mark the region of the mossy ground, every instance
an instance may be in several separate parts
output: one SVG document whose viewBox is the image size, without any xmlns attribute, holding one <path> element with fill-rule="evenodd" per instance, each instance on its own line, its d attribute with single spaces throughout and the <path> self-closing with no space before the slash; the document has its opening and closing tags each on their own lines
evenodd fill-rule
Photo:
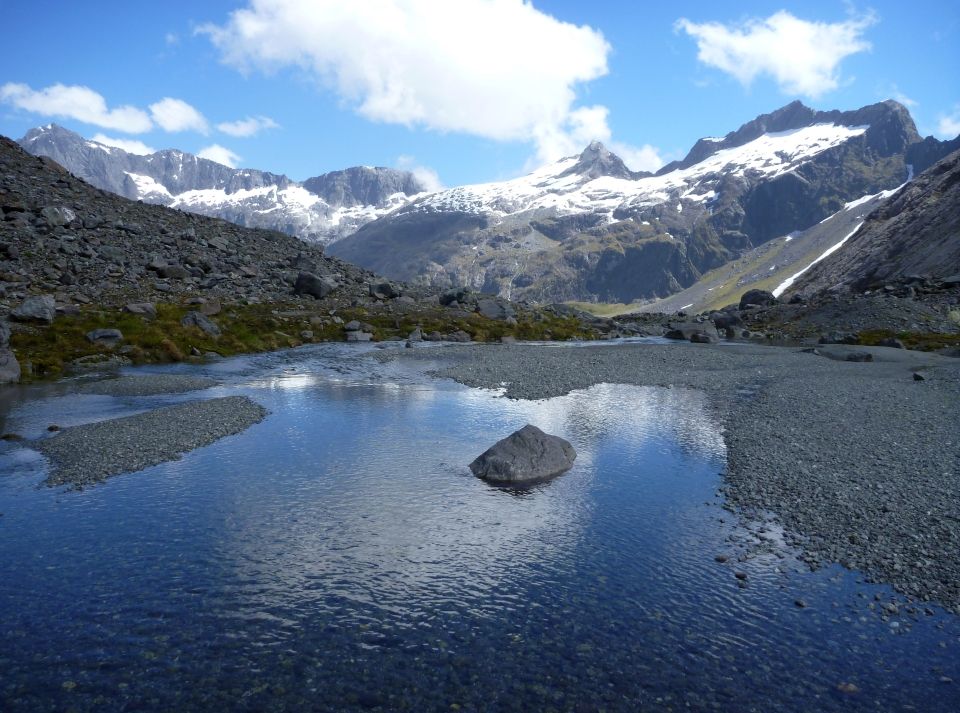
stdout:
<svg viewBox="0 0 960 713">
<path fill-rule="evenodd" d="M 921 351 L 933 351 L 953 347 L 960 347 L 960 334 L 953 334 L 918 332 L 905 331 L 897 332 L 890 330 L 866 330 L 858 333 L 859 343 L 866 346 L 876 346 L 884 339 L 893 338 L 899 339 L 906 348 Z"/>
<path fill-rule="evenodd" d="M 355 319 L 371 326 L 375 341 L 407 337 L 414 328 L 420 327 L 425 334 L 436 331 L 447 334 L 461 329 L 477 342 L 498 341 L 507 335 L 522 340 L 563 340 L 596 337 L 576 319 L 538 313 L 522 314 L 515 325 L 474 314 L 455 316 L 443 308 L 426 308 L 407 313 L 395 313 L 375 308 L 348 308 L 336 310 L 336 319 L 325 309 L 305 309 L 301 303 L 273 303 L 269 304 L 225 306 L 222 312 L 212 318 L 224 331 L 220 337 L 211 337 L 195 327 L 182 327 L 180 320 L 193 306 L 176 304 L 157 304 L 157 318 L 150 319 L 113 308 L 84 307 L 79 314 L 58 316 L 51 325 L 19 326 L 11 337 L 11 345 L 23 369 L 22 382 L 55 378 L 65 374 L 73 360 L 86 357 L 121 355 L 136 364 L 176 362 L 196 358 L 190 355 L 212 352 L 225 356 L 295 347 L 307 343 L 345 340 L 344 323 Z M 86 337 L 86 333 L 99 328 L 117 328 L 125 338 L 115 347 L 93 344 Z M 304 329 L 313 332 L 310 338 L 300 337 Z"/>
</svg>

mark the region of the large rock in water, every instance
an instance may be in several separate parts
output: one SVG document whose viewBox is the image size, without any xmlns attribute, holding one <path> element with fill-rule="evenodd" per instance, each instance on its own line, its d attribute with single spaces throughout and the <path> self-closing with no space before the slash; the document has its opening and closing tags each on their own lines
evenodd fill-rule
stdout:
<svg viewBox="0 0 960 713">
<path fill-rule="evenodd" d="M 520 483 L 548 478 L 562 473 L 571 468 L 576 457 L 576 453 L 572 445 L 562 438 L 545 433 L 535 426 L 528 424 L 519 430 L 498 442 L 474 460 L 469 466 L 474 475 L 489 481 L 501 483 Z"/>
</svg>

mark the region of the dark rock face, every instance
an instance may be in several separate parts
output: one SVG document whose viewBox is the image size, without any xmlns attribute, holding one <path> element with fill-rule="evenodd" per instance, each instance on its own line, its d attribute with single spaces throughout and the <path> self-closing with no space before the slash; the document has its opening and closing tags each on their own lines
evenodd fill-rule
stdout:
<svg viewBox="0 0 960 713">
<path fill-rule="evenodd" d="M 946 279 L 960 271 L 960 151 L 956 151 L 933 166 L 902 189 L 869 215 L 861 228 L 829 259 L 816 264 L 793 285 L 790 292 L 805 293 L 838 287 L 859 290 L 879 287 L 890 281 L 914 275 Z"/>
<path fill-rule="evenodd" d="M 353 167 L 343 170 L 335 171 L 305 180 L 302 185 L 306 189 L 322 198 L 331 205 L 349 207 L 364 205 L 384 206 L 389 196 L 399 193 L 411 196 L 424 191 L 424 187 L 410 172 L 381 167 Z"/>
<path fill-rule="evenodd" d="M 500 483 L 522 483 L 545 479 L 560 474 L 571 468 L 576 457 L 576 453 L 572 445 L 562 438 L 545 433 L 535 426 L 529 424 L 497 443 L 474 460 L 469 466 L 474 475 L 489 481 Z"/>
</svg>

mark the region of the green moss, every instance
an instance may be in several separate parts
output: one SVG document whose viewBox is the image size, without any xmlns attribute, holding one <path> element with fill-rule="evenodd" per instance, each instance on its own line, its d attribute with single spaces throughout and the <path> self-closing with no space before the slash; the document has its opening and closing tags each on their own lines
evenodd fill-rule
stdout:
<svg viewBox="0 0 960 713">
<path fill-rule="evenodd" d="M 120 354 L 137 364 L 174 362 L 192 358 L 190 354 L 212 352 L 225 356 L 294 347 L 305 343 L 299 336 L 304 329 L 313 332 L 312 342 L 343 341 L 346 335 L 343 324 L 335 323 L 329 315 L 301 309 L 299 304 L 233 305 L 214 318 L 224 333 L 219 337 L 211 337 L 195 327 L 183 327 L 179 321 L 193 307 L 176 304 L 157 304 L 157 317 L 152 320 L 115 309 L 85 308 L 77 315 L 60 316 L 50 326 L 33 326 L 18 330 L 11 336 L 11 345 L 24 370 L 23 381 L 54 378 L 63 374 L 70 362 L 86 356 Z M 372 313 L 362 307 L 342 310 L 336 314 L 344 323 L 355 319 L 372 326 L 375 341 L 405 337 L 418 326 L 426 333 L 435 331 L 446 334 L 459 330 L 466 332 L 476 341 L 498 341 L 505 336 L 531 340 L 589 338 L 596 336 L 576 319 L 537 315 L 521 315 L 516 326 L 475 314 L 453 317 L 448 310 L 437 307 L 408 315 Z M 125 337 L 119 347 L 113 348 L 90 343 L 85 336 L 88 332 L 100 328 L 117 328 Z"/>
<path fill-rule="evenodd" d="M 945 348 L 954 347 L 960 347 L 960 334 L 952 334 L 904 331 L 900 332 L 879 329 L 877 330 L 865 330 L 858 333 L 859 343 L 868 346 L 877 346 L 883 339 L 894 338 L 899 339 L 907 348 L 922 351 L 934 351 Z"/>
</svg>

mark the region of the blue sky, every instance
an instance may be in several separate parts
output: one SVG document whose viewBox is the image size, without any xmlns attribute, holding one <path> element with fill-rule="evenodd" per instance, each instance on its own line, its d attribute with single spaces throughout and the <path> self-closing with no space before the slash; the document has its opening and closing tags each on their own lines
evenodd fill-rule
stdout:
<svg viewBox="0 0 960 713">
<path fill-rule="evenodd" d="M 284 173 L 298 180 L 354 164 L 410 167 L 449 186 L 511 177 L 561 155 L 577 152 L 593 137 L 605 141 L 637 169 L 682 157 L 698 137 L 720 135 L 797 98 L 818 109 L 851 109 L 892 97 L 907 103 L 922 133 L 950 139 L 960 131 L 960 4 L 951 1 L 877 2 L 867 5 L 838 2 L 681 2 L 668 3 L 492 0 L 269 0 L 147 3 L 141 2 L 4 1 L 5 31 L 0 53 L 0 133 L 17 139 L 32 127 L 55 121 L 86 136 L 200 153 L 227 163 Z"/>
</svg>

